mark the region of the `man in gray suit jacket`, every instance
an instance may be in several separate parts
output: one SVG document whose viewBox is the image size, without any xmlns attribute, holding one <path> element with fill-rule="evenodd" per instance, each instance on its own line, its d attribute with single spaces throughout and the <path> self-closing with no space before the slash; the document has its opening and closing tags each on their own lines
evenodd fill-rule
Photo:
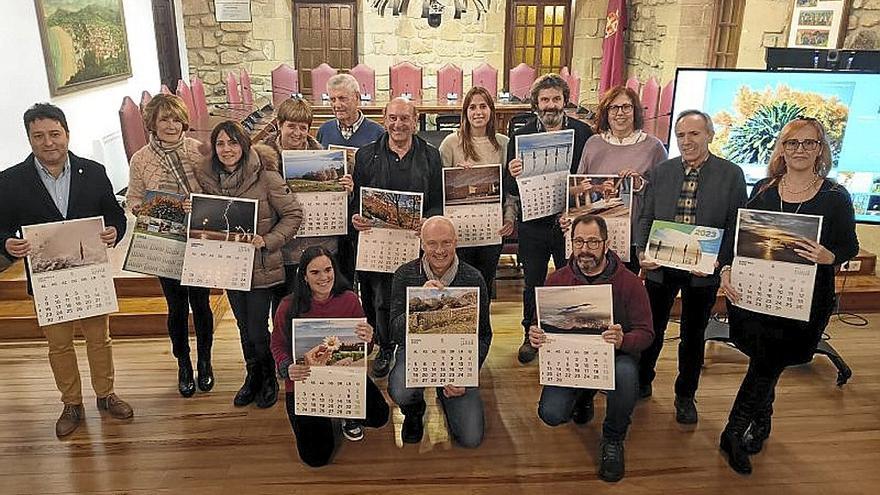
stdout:
<svg viewBox="0 0 880 495">
<path fill-rule="evenodd" d="M 683 424 L 695 424 L 698 419 L 694 401 L 704 356 L 704 335 L 720 282 L 716 267 L 729 264 L 733 256 L 733 246 L 738 210 L 747 200 L 744 176 L 740 167 L 709 152 L 709 144 L 714 136 L 711 117 L 697 110 L 686 110 L 676 117 L 675 134 L 682 155 L 659 164 L 650 173 L 639 221 L 639 229 L 636 241 L 642 268 L 646 271 L 646 286 L 652 311 L 655 336 L 653 344 L 642 353 L 640 363 L 640 398 L 651 396 L 656 362 L 662 348 L 670 312 L 677 295 L 681 290 L 682 308 L 678 354 L 678 374 L 675 384 L 676 421 Z M 722 244 L 714 273 L 698 273 L 662 267 L 644 259 L 644 252 L 653 220 L 663 220 L 724 229 Z"/>
</svg>

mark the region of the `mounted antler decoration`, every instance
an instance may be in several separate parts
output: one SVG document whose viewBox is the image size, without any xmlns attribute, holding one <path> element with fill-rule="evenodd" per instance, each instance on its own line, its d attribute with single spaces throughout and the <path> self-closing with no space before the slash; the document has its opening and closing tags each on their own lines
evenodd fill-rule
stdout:
<svg viewBox="0 0 880 495">
<path fill-rule="evenodd" d="M 429 26 L 436 27 L 440 26 L 442 13 L 447 6 L 444 2 L 454 4 L 455 11 L 454 18 L 461 19 L 462 14 L 467 12 L 467 8 L 468 0 L 422 0 L 422 13 L 421 17 L 427 19 Z M 384 17 L 387 6 L 391 3 L 393 17 L 394 16 L 406 15 L 409 7 L 409 0 L 372 0 L 372 6 L 380 16 Z M 472 0 L 475 6 L 478 21 L 487 11 L 491 4 L 491 0 Z"/>
</svg>

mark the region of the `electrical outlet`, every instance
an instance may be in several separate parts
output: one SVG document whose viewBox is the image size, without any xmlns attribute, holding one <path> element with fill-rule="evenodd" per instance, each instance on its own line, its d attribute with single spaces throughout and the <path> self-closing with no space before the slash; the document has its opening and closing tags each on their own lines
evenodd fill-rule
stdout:
<svg viewBox="0 0 880 495">
<path fill-rule="evenodd" d="M 842 271 L 849 272 L 858 272 L 861 267 L 861 260 L 850 260 L 842 265 Z"/>
</svg>

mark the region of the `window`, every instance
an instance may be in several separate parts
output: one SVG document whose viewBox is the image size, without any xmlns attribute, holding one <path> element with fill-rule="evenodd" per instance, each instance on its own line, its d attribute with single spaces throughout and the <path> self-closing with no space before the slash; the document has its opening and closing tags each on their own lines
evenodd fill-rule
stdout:
<svg viewBox="0 0 880 495">
<path fill-rule="evenodd" d="M 716 2 L 712 28 L 713 36 L 709 46 L 709 66 L 713 68 L 732 68 L 736 67 L 745 4 L 745 0 L 721 0 Z"/>
<path fill-rule="evenodd" d="M 563 66 L 569 66 L 571 57 L 570 22 L 570 0 L 512 0 L 508 11 L 505 48 L 505 64 L 504 77 L 507 84 L 510 69 L 523 62 L 535 68 L 538 75 L 553 72 L 558 73 Z"/>
</svg>

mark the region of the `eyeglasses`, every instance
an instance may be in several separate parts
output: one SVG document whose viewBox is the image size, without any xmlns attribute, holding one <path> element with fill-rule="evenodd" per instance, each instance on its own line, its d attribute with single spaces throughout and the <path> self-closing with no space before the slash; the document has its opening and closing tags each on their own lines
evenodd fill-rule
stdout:
<svg viewBox="0 0 880 495">
<path fill-rule="evenodd" d="M 573 246 L 577 249 L 581 249 L 586 243 L 587 249 L 596 249 L 603 245 L 607 241 L 604 239 L 585 239 L 578 237 L 572 240 Z"/>
<path fill-rule="evenodd" d="M 800 140 L 790 139 L 782 142 L 785 151 L 792 152 L 797 151 L 798 147 L 802 147 L 806 151 L 814 151 L 819 148 L 820 141 L 813 139 Z"/>
<path fill-rule="evenodd" d="M 632 113 L 634 106 L 628 103 L 627 104 L 617 105 L 612 105 L 608 106 L 608 114 L 616 114 L 620 112 L 627 114 Z"/>
</svg>

